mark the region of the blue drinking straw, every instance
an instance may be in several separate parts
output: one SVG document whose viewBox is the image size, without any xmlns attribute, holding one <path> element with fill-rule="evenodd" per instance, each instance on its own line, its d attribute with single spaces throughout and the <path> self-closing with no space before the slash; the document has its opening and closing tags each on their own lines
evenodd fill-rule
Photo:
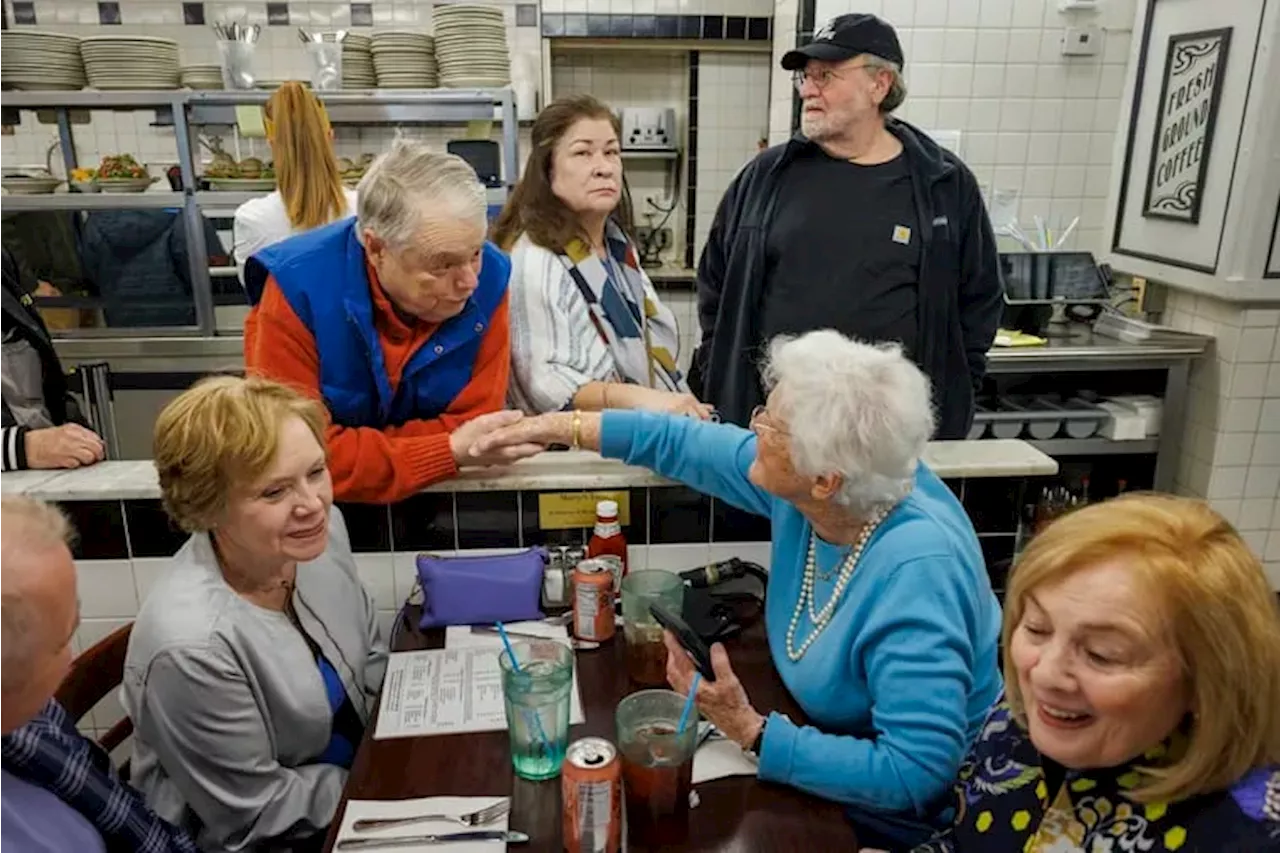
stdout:
<svg viewBox="0 0 1280 853">
<path fill-rule="evenodd" d="M 495 624 L 500 637 L 514 669 L 518 674 L 523 672 L 515 653 L 508 635 L 502 622 L 498 620 Z M 536 711 L 529 711 L 537 731 L 535 736 L 538 740 L 537 747 L 544 752 L 549 741 L 543 729 L 540 718 Z"/>
<path fill-rule="evenodd" d="M 679 721 L 677 734 L 682 735 L 688 722 L 695 700 L 696 694 L 700 684 L 701 676 L 701 672 L 695 672 L 695 674 L 685 701 Z"/>
</svg>

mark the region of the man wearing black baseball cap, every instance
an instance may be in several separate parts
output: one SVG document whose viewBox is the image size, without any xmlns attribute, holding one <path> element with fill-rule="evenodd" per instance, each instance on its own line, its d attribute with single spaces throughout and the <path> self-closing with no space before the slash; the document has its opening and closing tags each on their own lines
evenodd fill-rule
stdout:
<svg viewBox="0 0 1280 853">
<path fill-rule="evenodd" d="M 758 366 L 765 344 L 775 336 L 828 327 L 868 341 L 899 341 L 932 380 L 940 439 L 966 437 L 1004 300 L 995 241 L 975 177 L 959 159 L 921 130 L 890 115 L 907 95 L 902 76 L 904 54 L 893 27 L 873 14 L 837 16 L 818 31 L 812 41 L 783 55 L 781 68 L 792 73 L 803 104 L 799 135 L 760 154 L 739 173 L 721 201 L 698 270 L 699 317 L 703 334 L 689 377 L 696 393 L 728 421 L 744 425 L 764 398 Z"/>
</svg>

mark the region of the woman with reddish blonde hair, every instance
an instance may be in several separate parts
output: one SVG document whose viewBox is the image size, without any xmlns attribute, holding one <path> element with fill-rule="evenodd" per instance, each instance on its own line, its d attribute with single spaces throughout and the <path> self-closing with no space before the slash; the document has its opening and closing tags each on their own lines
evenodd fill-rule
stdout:
<svg viewBox="0 0 1280 853">
<path fill-rule="evenodd" d="M 1233 528 L 1204 502 L 1169 495 L 1133 494 L 1081 509 L 1054 522 L 1032 541 L 1013 572 L 1005 606 L 1003 633 L 1006 696 L 994 709 L 960 773 L 958 812 L 953 828 L 917 852 L 1020 851 L 1064 853 L 1071 851 L 1275 851 L 1280 849 L 1280 613 L 1260 563 Z"/>
</svg>

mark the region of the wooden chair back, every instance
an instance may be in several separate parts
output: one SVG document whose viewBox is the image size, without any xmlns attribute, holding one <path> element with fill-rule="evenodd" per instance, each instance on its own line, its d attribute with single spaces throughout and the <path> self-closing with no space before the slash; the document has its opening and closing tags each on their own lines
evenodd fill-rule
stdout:
<svg viewBox="0 0 1280 853">
<path fill-rule="evenodd" d="M 68 714 L 77 722 L 92 710 L 101 700 L 119 687 L 122 682 L 126 652 L 132 627 L 131 623 L 118 629 L 82 653 L 74 660 L 70 671 L 55 695 Z M 133 733 L 132 721 L 127 716 L 110 728 L 97 742 L 110 753 Z"/>
</svg>

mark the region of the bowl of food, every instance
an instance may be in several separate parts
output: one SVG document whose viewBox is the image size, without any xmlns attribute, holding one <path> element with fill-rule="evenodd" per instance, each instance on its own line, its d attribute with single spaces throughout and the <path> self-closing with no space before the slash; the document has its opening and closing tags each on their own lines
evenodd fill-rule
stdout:
<svg viewBox="0 0 1280 853">
<path fill-rule="evenodd" d="M 337 159 L 337 164 L 341 179 L 344 185 L 353 188 L 358 184 L 373 161 L 373 155 L 365 154 L 358 163 L 346 157 Z"/>
<path fill-rule="evenodd" d="M 62 183 L 61 179 L 54 176 L 45 168 L 30 168 L 28 169 L 6 170 L 0 178 L 0 186 L 7 192 L 14 195 L 37 195 L 50 194 Z"/>
<path fill-rule="evenodd" d="M 71 191 L 82 193 L 97 193 L 101 191 L 97 183 L 97 170 L 93 168 L 78 167 L 72 170 L 68 183 Z"/>
<path fill-rule="evenodd" d="M 97 170 L 96 182 L 102 191 L 108 193 L 139 193 L 149 188 L 157 179 L 150 176 L 145 167 L 140 164 L 129 154 L 107 156 L 103 158 Z"/>
<path fill-rule="evenodd" d="M 251 192 L 267 192 L 275 189 L 276 182 L 273 164 L 254 157 L 249 157 L 237 162 L 228 157 L 224 159 L 216 159 L 206 168 L 204 176 L 211 190 L 216 191 Z"/>
</svg>

